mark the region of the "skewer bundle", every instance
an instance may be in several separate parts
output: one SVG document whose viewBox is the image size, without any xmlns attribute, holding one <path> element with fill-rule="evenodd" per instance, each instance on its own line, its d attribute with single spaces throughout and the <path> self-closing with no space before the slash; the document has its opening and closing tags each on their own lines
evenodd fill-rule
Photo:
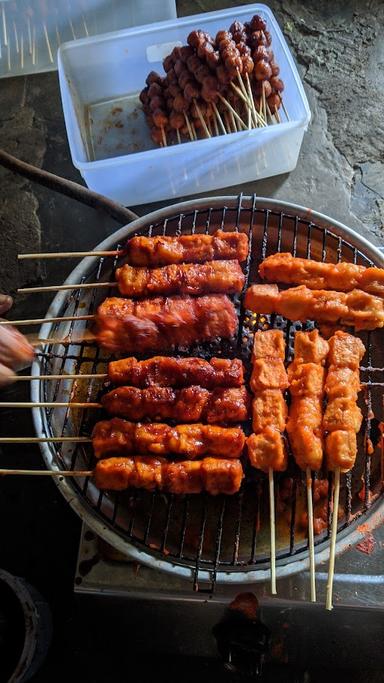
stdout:
<svg viewBox="0 0 384 683">
<path fill-rule="evenodd" d="M 249 23 L 234 22 L 228 30 L 220 30 L 214 38 L 202 30 L 191 31 L 187 39 L 188 45 L 174 48 L 163 62 L 165 77 L 153 71 L 147 76 L 146 87 L 140 92 L 140 98 L 153 141 L 162 146 L 205 137 L 235 132 L 280 122 L 279 108 L 283 107 L 288 121 L 287 113 L 282 102 L 283 82 L 279 77 L 280 70 L 270 47 L 272 40 L 265 21 L 256 14 Z"/>
</svg>

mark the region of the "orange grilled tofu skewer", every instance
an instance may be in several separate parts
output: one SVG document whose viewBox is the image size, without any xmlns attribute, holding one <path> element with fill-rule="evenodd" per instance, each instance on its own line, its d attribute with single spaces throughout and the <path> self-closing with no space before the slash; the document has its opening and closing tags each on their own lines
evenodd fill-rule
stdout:
<svg viewBox="0 0 384 683">
<path fill-rule="evenodd" d="M 198 385 L 207 389 L 213 389 L 217 387 L 241 387 L 244 382 L 244 370 L 243 363 L 238 359 L 213 358 L 209 361 L 199 358 L 192 357 L 188 358 L 161 356 L 156 356 L 139 362 L 134 356 L 110 362 L 108 368 L 108 379 L 114 384 L 120 385 L 124 384 L 142 388 L 153 386 L 170 387 L 183 387 L 191 385 Z"/>
<path fill-rule="evenodd" d="M 330 346 L 319 334 L 317 330 L 307 332 L 297 332 L 295 336 L 294 353 L 294 360 L 288 368 L 288 374 L 291 402 L 287 424 L 287 430 L 293 454 L 298 465 L 304 471 L 308 468 L 316 471 L 320 469 L 323 460 L 322 417 L 322 406 L 324 390 L 325 371 L 324 367 Z"/>
<path fill-rule="evenodd" d="M 256 331 L 254 342 L 253 357 L 253 366 L 250 384 L 254 396 L 252 404 L 252 410 L 253 434 L 247 439 L 248 454 L 251 465 L 256 468 L 268 473 L 270 469 L 277 471 L 284 471 L 287 466 L 287 455 L 283 439 L 281 434 L 285 429 L 287 410 L 283 392 L 288 386 L 288 377 L 284 366 L 285 350 L 285 343 L 283 333 L 278 330 Z"/>
<path fill-rule="evenodd" d="M 295 336 L 294 349 L 294 359 L 288 368 L 288 377 L 290 386 L 291 402 L 287 424 L 287 430 L 293 455 L 298 465 L 306 474 L 307 508 L 310 569 L 310 587 L 311 601 L 316 602 L 315 558 L 314 543 L 314 532 L 311 470 L 319 470 L 323 462 L 322 406 L 324 393 L 325 363 L 329 350 L 329 345 L 319 334 L 318 330 L 313 330 L 309 332 L 297 332 Z"/>
<path fill-rule="evenodd" d="M 181 422 L 197 422 L 202 421 L 211 423 L 237 423 L 245 421 L 249 415 L 249 409 L 250 397 L 245 387 L 233 388 L 216 388 L 212 392 L 199 386 L 192 386 L 179 389 L 174 389 L 170 387 L 160 387 L 154 386 L 142 389 L 122 386 L 114 389 L 101 398 L 101 403 L 109 414 L 127 418 L 136 421 L 146 418 L 167 420 L 171 419 Z"/>
<path fill-rule="evenodd" d="M 276 285 L 252 285 L 246 292 L 244 303 L 245 308 L 258 313 L 270 314 L 275 313 L 283 316 L 290 320 L 316 320 L 320 322 L 343 324 L 353 326 L 356 330 L 365 329 L 371 330 L 384 327 L 384 300 L 358 289 L 346 293 L 330 290 L 312 290 L 305 286 L 300 286 L 280 291 Z"/>
<path fill-rule="evenodd" d="M 228 261 L 217 260 L 200 264 L 189 263 L 174 264 L 158 268 L 136 267 L 126 264 L 116 270 L 116 279 L 121 295 L 131 297 L 141 297 L 176 294 L 181 295 L 200 295 L 208 293 L 214 293 L 233 294 L 241 292 L 246 280 L 239 262 L 234 260 Z"/>
<path fill-rule="evenodd" d="M 160 423 L 135 423 L 118 418 L 97 422 L 92 433 L 92 440 L 95 457 L 99 459 L 111 455 L 127 455 L 131 453 L 146 454 L 152 454 L 157 456 L 178 455 L 191 460 L 204 456 L 232 458 L 239 458 L 244 447 L 245 441 L 244 431 L 240 427 L 225 428 L 213 425 L 195 424 L 178 425 L 174 427 Z"/>
<path fill-rule="evenodd" d="M 384 269 L 376 267 L 366 267 L 348 262 L 330 263 L 324 263 L 308 259 L 295 257 L 288 253 L 277 253 L 266 258 L 261 264 L 259 268 L 260 277 L 268 281 L 290 284 L 304 285 L 311 289 L 332 289 L 347 292 L 356 288 L 379 297 L 384 297 Z"/>
<path fill-rule="evenodd" d="M 226 232 L 218 229 L 213 235 L 205 234 L 182 235 L 177 237 L 167 236 L 157 236 L 153 237 L 137 236 L 133 237 L 128 241 L 126 249 L 129 263 L 135 266 L 153 266 L 192 262 L 197 263 L 215 260 L 234 259 L 241 262 L 246 260 L 248 253 L 248 238 L 246 234 L 237 232 Z"/>
<path fill-rule="evenodd" d="M 356 435 L 360 430 L 362 419 L 361 411 L 357 405 L 358 392 L 360 388 L 360 378 L 359 371 L 360 363 L 366 350 L 360 339 L 339 330 L 329 341 L 328 369 L 325 386 L 325 392 L 328 400 L 326 409 L 323 419 L 323 428 L 326 433 L 325 444 L 326 459 L 328 469 L 334 471 L 333 512 L 328 577 L 326 595 L 326 606 L 327 610 L 332 610 L 333 583 L 335 560 L 335 551 L 338 523 L 339 494 L 340 490 L 340 473 L 349 471 L 355 463 L 357 452 L 357 440 Z"/>
<path fill-rule="evenodd" d="M 212 495 L 226 494 L 231 495 L 237 492 L 240 488 L 243 477 L 243 469 L 239 460 L 230 460 L 214 458 L 208 458 L 198 461 L 188 461 L 169 462 L 162 458 L 157 458 L 153 456 L 137 456 L 133 457 L 117 457 L 98 461 L 93 474 L 95 485 L 100 489 L 114 490 L 121 491 L 132 487 L 145 489 L 150 491 L 160 490 L 176 494 L 194 494 L 206 491 Z"/>
<path fill-rule="evenodd" d="M 97 327 L 97 340 L 100 345 L 114 352 L 135 353 L 139 348 L 142 353 L 174 348 L 176 346 L 187 346 L 194 342 L 211 340 L 218 337 L 229 338 L 235 334 L 238 323 L 237 316 L 233 303 L 226 295 L 220 294 L 198 297 L 180 296 L 143 299 L 138 301 L 115 297 L 107 298 L 98 308 L 96 317 Z"/>
<path fill-rule="evenodd" d="M 327 398 L 327 405 L 323 420 L 323 428 L 326 433 L 325 446 L 328 470 L 335 470 L 339 468 L 342 472 L 346 472 L 352 468 L 355 462 L 357 450 L 356 434 L 360 431 L 362 415 L 357 403 L 358 393 L 360 389 L 360 380 L 359 367 L 365 352 L 365 347 L 360 339 L 339 330 L 329 341 L 330 350 L 328 360 L 328 370 L 325 385 L 325 391 Z"/>
<path fill-rule="evenodd" d="M 284 390 L 288 387 L 288 377 L 284 366 L 285 350 L 285 343 L 283 333 L 278 330 L 256 331 L 254 342 L 252 362 L 253 366 L 250 384 L 254 397 L 252 407 L 252 420 L 254 433 L 247 440 L 248 455 L 251 465 L 256 468 L 268 473 L 269 489 L 271 564 L 271 594 L 277 594 L 276 581 L 276 559 L 274 477 L 273 472 L 286 470 L 287 464 L 287 454 L 282 434 L 285 428 L 287 409 L 283 394 Z"/>
</svg>

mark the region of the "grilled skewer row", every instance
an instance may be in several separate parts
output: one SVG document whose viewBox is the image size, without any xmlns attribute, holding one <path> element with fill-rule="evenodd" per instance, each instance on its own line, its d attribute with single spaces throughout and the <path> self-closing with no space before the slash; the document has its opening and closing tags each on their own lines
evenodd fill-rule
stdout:
<svg viewBox="0 0 384 683">
<path fill-rule="evenodd" d="M 253 424 L 253 433 L 247 440 L 248 454 L 251 465 L 267 473 L 271 469 L 278 471 L 284 471 L 287 466 L 287 454 L 282 434 L 285 429 L 287 410 L 283 392 L 288 386 L 287 374 L 284 366 L 285 350 L 284 334 L 278 330 L 256 331 L 254 342 L 253 355 L 252 361 L 253 365 L 251 380 L 251 389 L 254 394 L 252 406 Z"/>
<path fill-rule="evenodd" d="M 304 285 L 311 289 L 332 289 L 347 292 L 357 289 L 362 290 L 372 295 L 384 297 L 384 269 L 376 267 L 366 267 L 352 263 L 345 262 L 333 263 L 325 263 L 303 258 L 294 257 L 289 253 L 277 253 L 266 258 L 259 267 L 259 273 L 262 278 L 268 281 L 290 284 Z"/>
<path fill-rule="evenodd" d="M 105 300 L 99 307 L 97 313 L 97 337 L 100 345 L 114 352 L 135 353 L 139 347 L 142 353 L 171 349 L 177 346 L 188 346 L 195 342 L 212 340 L 218 337 L 231 339 L 237 330 L 237 315 L 233 304 L 226 295 L 208 295 L 195 298 L 188 296 L 160 297 L 138 301 L 113 297 Z"/>
<path fill-rule="evenodd" d="M 213 389 L 217 387 L 241 387 L 244 382 L 244 368 L 240 359 L 232 359 L 213 358 L 209 361 L 199 358 L 191 358 L 156 356 L 147 360 L 139 361 L 133 357 L 110 362 L 108 368 L 108 378 L 115 385 L 130 385 L 135 387 L 144 388 L 152 386 L 171 387 L 179 388 L 191 385 L 198 385 L 207 389 Z"/>
<path fill-rule="evenodd" d="M 246 292 L 244 304 L 247 309 L 260 313 L 268 314 L 275 313 L 282 315 L 291 320 L 315 320 L 322 322 L 343 324 L 353 326 L 356 330 L 380 328 L 384 326 L 384 300 L 357 289 L 346 293 L 329 290 L 312 290 L 305 286 L 300 286 L 280 291 L 276 285 L 252 285 Z"/>
<path fill-rule="evenodd" d="M 134 266 L 154 266 L 185 263 L 198 263 L 216 260 L 237 260 L 241 262 L 246 260 L 248 253 L 248 236 L 244 233 L 218 230 L 211 234 L 198 234 L 174 236 L 157 236 L 153 237 L 139 236 L 132 237 L 127 243 L 126 250 L 129 263 Z"/>
<path fill-rule="evenodd" d="M 131 297 L 143 297 L 157 295 L 170 295 L 175 294 L 200 295 L 208 293 L 214 293 L 233 294 L 241 292 L 245 281 L 245 277 L 238 261 L 221 261 L 217 260 L 200 264 L 173 264 L 158 268 L 136 267 L 126 264 L 116 270 L 116 278 L 121 295 Z"/>
<path fill-rule="evenodd" d="M 196 494 L 205 491 L 212 495 L 226 494 L 231 495 L 237 492 L 240 488 L 243 477 L 243 469 L 239 460 L 208 458 L 198 461 L 191 461 L 169 462 L 164 459 L 151 456 L 136 456 L 134 457 L 116 457 L 98 461 L 94 471 L 94 483 L 100 489 L 115 490 L 120 491 L 130 488 L 140 488 L 150 491 L 159 490 L 175 494 Z"/>
<path fill-rule="evenodd" d="M 288 375 L 291 398 L 287 431 L 293 454 L 297 464 L 303 470 L 309 468 L 316 471 L 320 469 L 323 459 L 322 409 L 324 390 L 325 371 L 324 366 L 329 350 L 329 345 L 319 334 L 318 329 L 308 332 L 296 332 L 294 344 L 294 361 L 288 366 Z"/>
<path fill-rule="evenodd" d="M 327 405 L 323 419 L 323 428 L 327 435 L 325 441 L 325 447 L 328 469 L 333 470 L 340 468 L 343 473 L 352 468 L 355 462 L 357 451 L 357 444 L 356 435 L 360 430 L 362 419 L 362 415 L 357 403 L 358 393 L 360 389 L 359 366 L 366 349 L 360 339 L 338 330 L 329 342 L 328 369 L 325 387 L 325 391 L 327 398 Z"/>
<path fill-rule="evenodd" d="M 174 427 L 160 423 L 134 423 L 118 418 L 114 418 L 110 420 L 98 422 L 95 426 L 92 433 L 92 440 L 95 457 L 99 459 L 111 455 L 127 455 L 131 453 L 144 454 L 152 454 L 158 456 L 179 455 L 191 460 L 204 456 L 235 458 L 239 458 L 244 447 L 245 437 L 242 429 L 238 427 L 226 428 L 211 425 L 197 424 L 178 425 Z"/>
<path fill-rule="evenodd" d="M 209 423 L 237 423 L 245 421 L 249 415 L 249 407 L 250 401 L 248 393 L 245 387 L 233 388 L 216 388 L 211 392 L 199 386 L 191 386 L 177 390 L 170 387 L 158 387 L 154 386 L 143 389 L 122 386 L 115 389 L 104 395 L 101 400 L 103 406 L 108 413 L 136 421 L 146 418 L 167 420 L 171 419 L 177 422 L 198 422 L 203 420 Z"/>
</svg>

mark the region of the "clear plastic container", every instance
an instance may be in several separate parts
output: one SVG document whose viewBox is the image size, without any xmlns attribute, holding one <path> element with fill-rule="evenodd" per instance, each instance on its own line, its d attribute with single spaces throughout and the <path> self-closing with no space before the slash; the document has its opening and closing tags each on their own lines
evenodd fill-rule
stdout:
<svg viewBox="0 0 384 683">
<path fill-rule="evenodd" d="M 300 78 L 285 40 L 271 11 L 265 5 L 255 4 L 163 22 L 62 45 L 59 51 L 58 65 L 62 101 L 72 159 L 90 188 L 126 205 L 135 205 L 209 191 L 291 171 L 295 168 L 304 133 L 310 120 L 310 111 Z M 272 35 L 272 47 L 285 84 L 284 101 L 290 119 L 284 123 L 155 149 L 151 141 L 138 98 L 148 72 L 153 69 L 163 74 L 162 59 L 177 45 L 185 44 L 190 30 L 200 28 L 214 34 L 220 29 L 227 28 L 236 19 L 247 21 L 256 13 L 264 18 Z"/>
<path fill-rule="evenodd" d="M 175 18 L 176 14 L 175 0 L 86 0 L 1 0 L 0 5 L 0 77 L 23 75 L 56 69 L 57 63 L 57 48 L 64 42 L 152 22 Z"/>
</svg>

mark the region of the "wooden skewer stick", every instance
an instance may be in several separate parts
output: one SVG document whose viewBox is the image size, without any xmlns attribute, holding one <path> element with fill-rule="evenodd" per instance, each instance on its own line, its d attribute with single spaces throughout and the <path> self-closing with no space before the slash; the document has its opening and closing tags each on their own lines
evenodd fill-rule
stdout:
<svg viewBox="0 0 384 683">
<path fill-rule="evenodd" d="M 89 33 L 84 14 L 82 14 L 82 21 L 86 37 L 89 37 Z"/>
<path fill-rule="evenodd" d="M 215 135 L 218 136 L 220 134 L 218 126 L 217 118 L 215 115 L 213 118 L 215 131 Z"/>
<path fill-rule="evenodd" d="M 102 408 L 102 404 L 95 402 L 72 402 L 68 401 L 60 402 L 54 402 L 50 401 L 42 402 L 22 402 L 11 401 L 7 402 L 0 402 L 0 408 L 33 408 L 35 407 L 60 408 L 68 407 L 73 408 L 85 408 L 98 409 Z"/>
<path fill-rule="evenodd" d="M 227 134 L 227 131 L 224 124 L 219 111 L 215 103 L 213 101 L 212 104 L 218 123 L 224 135 Z M 221 96 L 218 92 L 218 95 L 221 99 Z"/>
<path fill-rule="evenodd" d="M 48 53 L 50 62 L 52 63 L 55 61 L 54 60 L 50 43 L 49 38 L 47 27 L 45 22 L 43 22 L 43 29 L 45 37 Z"/>
<path fill-rule="evenodd" d="M 290 121 L 290 118 L 287 111 L 282 98 L 281 95 L 279 95 L 282 107 L 288 122 Z"/>
<path fill-rule="evenodd" d="M 276 108 L 275 115 L 278 123 L 281 123 L 281 118 L 279 113 L 277 109 Z"/>
<path fill-rule="evenodd" d="M 165 131 L 163 125 L 161 128 L 161 132 L 163 144 L 164 147 L 167 147 L 167 141 Z"/>
<path fill-rule="evenodd" d="M 63 436 L 61 437 L 0 437 L 0 443 L 5 443 L 9 444 L 16 443 L 78 443 L 92 443 L 92 439 L 88 437 L 79 437 Z"/>
<path fill-rule="evenodd" d="M 232 112 L 230 110 L 229 114 L 232 127 L 233 131 L 234 132 L 238 132 L 238 127 L 237 127 L 235 119 Z"/>
<path fill-rule="evenodd" d="M 32 63 L 35 67 L 36 63 L 36 30 L 35 26 L 33 26 L 32 31 Z"/>
<path fill-rule="evenodd" d="M 312 478 L 309 466 L 306 470 L 306 480 L 307 502 L 308 531 L 309 549 L 310 571 L 310 594 L 311 602 L 316 602 L 316 590 L 315 567 L 314 533 L 313 518 L 312 482 Z"/>
<path fill-rule="evenodd" d="M 178 142 L 178 144 L 181 144 L 181 138 L 179 129 L 176 129 L 176 133 Z"/>
<path fill-rule="evenodd" d="M 41 375 L 17 375 L 12 377 L 12 381 L 31 381 L 35 380 L 44 381 L 52 381 L 87 379 L 108 379 L 108 374 L 104 373 L 84 374 L 63 374 Z"/>
<path fill-rule="evenodd" d="M 276 124 L 277 122 L 274 117 L 274 116 L 271 111 L 269 107 L 268 102 L 266 105 L 268 116 L 269 114 L 270 119 L 273 124 Z"/>
<path fill-rule="evenodd" d="M 191 127 L 193 134 L 195 140 L 198 140 L 198 137 L 196 129 L 194 124 L 192 120 L 191 125 Z"/>
<path fill-rule="evenodd" d="M 247 130 L 247 126 L 246 125 L 242 119 L 228 101 L 219 92 L 218 95 L 221 100 L 226 107 L 231 111 L 243 130 Z"/>
<path fill-rule="evenodd" d="M 258 117 L 257 112 L 255 106 L 252 90 L 250 81 L 248 73 L 246 73 L 246 83 L 249 99 L 251 103 L 252 113 L 255 126 L 257 127 L 258 123 Z"/>
<path fill-rule="evenodd" d="M 86 470 L 82 471 L 76 470 L 40 470 L 4 469 L 0 469 L 0 476 L 16 475 L 23 476 L 30 476 L 71 477 L 88 477 L 93 476 L 93 470 Z"/>
<path fill-rule="evenodd" d="M 55 23 L 55 31 L 56 35 L 57 47 L 59 47 L 60 46 L 62 41 L 61 42 L 61 37 L 58 26 L 57 21 Z"/>
<path fill-rule="evenodd" d="M 16 291 L 19 293 L 37 293 L 53 291 L 73 290 L 82 289 L 106 288 L 117 287 L 118 284 L 115 280 L 114 282 L 106 282 L 86 283 L 59 285 L 47 286 L 24 288 L 20 288 Z"/>
<path fill-rule="evenodd" d="M 15 42 L 16 52 L 19 53 L 19 41 L 18 36 L 17 29 L 15 21 L 13 21 L 13 26 Z"/>
<path fill-rule="evenodd" d="M 267 120 L 266 105 L 265 89 L 264 85 L 264 81 L 262 81 L 262 98 L 263 112 L 263 116 L 265 121 Z"/>
<path fill-rule="evenodd" d="M 24 69 L 24 35 L 22 32 L 21 36 L 20 47 L 20 68 L 23 69 Z"/>
<path fill-rule="evenodd" d="M 31 23 L 29 15 L 27 18 L 27 22 L 28 40 L 29 49 L 29 53 L 31 56 L 33 51 L 32 46 L 32 38 Z"/>
<path fill-rule="evenodd" d="M 336 543 L 338 524 L 339 495 L 340 491 L 340 468 L 336 468 L 334 475 L 334 485 L 333 504 L 332 525 L 331 534 L 330 551 L 329 562 L 328 577 L 326 589 L 326 610 L 333 610 L 333 582 L 334 578 L 335 556 Z"/>
<path fill-rule="evenodd" d="M 5 9 L 5 5 L 3 1 L 2 3 L 2 16 L 3 34 L 3 38 L 4 46 L 7 47 L 8 45 L 8 40 L 7 27 Z"/>
<path fill-rule="evenodd" d="M 195 98 L 194 103 L 198 116 L 203 128 L 207 138 L 210 138 L 211 136 L 204 118 L 202 114 L 201 110 Z"/>
<path fill-rule="evenodd" d="M 194 139 L 194 138 L 190 122 L 189 118 L 186 113 L 187 112 L 184 112 L 184 116 L 185 120 L 187 126 L 190 139 L 192 142 Z"/>
<path fill-rule="evenodd" d="M 23 320 L 0 320 L 0 326 L 6 326 L 11 325 L 16 326 L 27 325 L 25 326 L 42 324 L 46 322 L 56 322 L 84 320 L 93 320 L 95 317 L 95 315 L 78 315 L 74 316 L 69 316 L 57 317 Z"/>
<path fill-rule="evenodd" d="M 12 67 L 11 62 L 11 54 L 10 47 L 10 43 L 8 40 L 7 49 L 7 59 L 8 71 L 11 71 Z"/>
<path fill-rule="evenodd" d="M 275 533 L 275 509 L 274 486 L 274 476 L 273 469 L 269 468 L 268 474 L 269 480 L 269 496 L 270 518 L 270 555 L 271 577 L 271 592 L 273 595 L 277 595 L 276 580 L 276 556 Z"/>
<path fill-rule="evenodd" d="M 118 256 L 124 254 L 124 250 L 115 250 L 111 251 L 89 251 L 67 252 L 34 253 L 24 254 L 19 254 L 18 257 L 19 260 L 35 259 L 66 258 L 72 258 L 95 257 L 114 256 Z"/>
</svg>

